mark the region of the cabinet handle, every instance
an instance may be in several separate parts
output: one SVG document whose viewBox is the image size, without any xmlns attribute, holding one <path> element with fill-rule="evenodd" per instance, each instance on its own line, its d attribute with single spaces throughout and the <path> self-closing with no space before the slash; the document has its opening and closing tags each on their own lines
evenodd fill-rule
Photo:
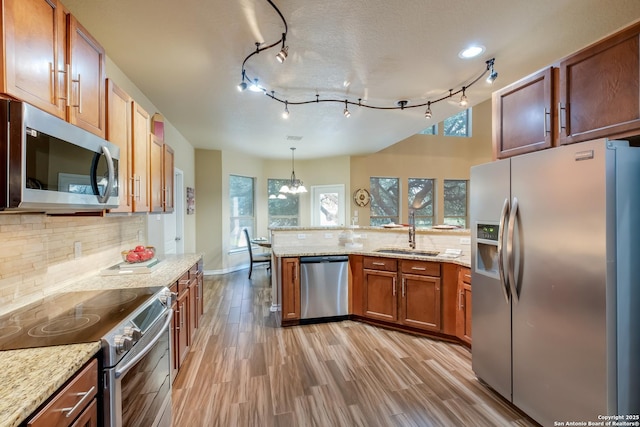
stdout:
<svg viewBox="0 0 640 427">
<path fill-rule="evenodd" d="M 395 296 L 396 294 L 396 277 L 393 277 L 393 282 L 392 295 Z"/>
<path fill-rule="evenodd" d="M 138 202 L 141 198 L 141 180 L 140 176 L 135 175 L 135 197 Z"/>
<path fill-rule="evenodd" d="M 70 65 L 66 63 L 64 72 L 65 74 L 65 92 L 66 96 L 67 97 L 63 98 L 66 102 L 65 103 L 67 107 L 70 107 L 71 92 L 70 75 Z"/>
<path fill-rule="evenodd" d="M 406 280 L 407 279 L 403 277 L 402 280 L 402 296 L 404 299 L 405 295 L 406 281 Z"/>
<path fill-rule="evenodd" d="M 550 128 L 551 113 L 545 106 L 544 111 L 544 120 L 543 118 L 544 126 L 544 133 L 543 137 L 547 138 L 546 137 L 550 132 L 549 128 Z M 547 116 L 549 119 L 549 127 L 547 124 Z"/>
<path fill-rule="evenodd" d="M 61 412 L 66 412 L 65 417 L 68 418 L 79 408 L 83 407 L 86 400 L 92 397 L 92 393 L 95 389 L 95 386 L 93 386 L 86 392 L 82 392 L 75 394 L 78 396 L 82 396 L 82 397 L 73 407 L 69 408 L 65 408 L 61 409 Z"/>
<path fill-rule="evenodd" d="M 71 79 L 71 82 L 79 84 L 78 85 L 78 92 L 77 90 L 78 95 L 77 97 L 79 102 L 71 107 L 78 108 L 78 113 L 82 115 L 82 105 L 81 84 L 81 76 L 82 75 L 78 74 L 77 79 Z"/>
<path fill-rule="evenodd" d="M 181 311 L 181 306 L 182 305 L 178 306 L 177 310 L 176 310 L 179 316 L 180 320 L 179 324 L 178 325 L 177 324 L 175 329 L 178 331 L 181 329 L 182 320 Z"/>
<path fill-rule="evenodd" d="M 415 266 L 410 269 L 420 271 L 424 271 L 427 269 L 424 267 L 415 267 Z"/>
<path fill-rule="evenodd" d="M 56 74 L 54 70 L 53 62 L 49 62 L 50 74 L 50 81 L 52 97 L 51 101 L 55 104 L 57 105 L 58 101 L 57 97 L 55 79 Z"/>
<path fill-rule="evenodd" d="M 460 290 L 459 292 L 458 301 L 458 305 L 460 312 L 463 308 L 464 304 L 463 305 L 464 290 Z"/>
<path fill-rule="evenodd" d="M 372 262 L 372 265 L 381 266 L 385 266 L 387 265 L 383 262 Z"/>
<path fill-rule="evenodd" d="M 566 116 L 567 110 L 566 106 L 564 107 L 563 107 L 561 102 L 559 102 L 558 105 L 558 124 L 559 134 L 563 135 L 562 134 L 563 130 L 567 131 L 566 130 Z M 565 123 L 564 127 L 563 125 L 563 112 L 564 110 Z M 566 131 L 564 135 L 566 136 Z"/>
</svg>

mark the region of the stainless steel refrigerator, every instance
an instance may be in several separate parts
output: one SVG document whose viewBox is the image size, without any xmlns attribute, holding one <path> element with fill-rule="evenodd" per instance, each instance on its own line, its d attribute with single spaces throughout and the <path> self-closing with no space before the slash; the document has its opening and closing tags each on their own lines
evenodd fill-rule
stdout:
<svg viewBox="0 0 640 427">
<path fill-rule="evenodd" d="M 640 415 L 640 148 L 631 147 L 624 141 L 597 140 L 554 148 L 471 167 L 470 210 L 472 234 L 472 365 L 476 376 L 543 426 L 553 426 L 555 421 L 601 421 L 599 415 Z"/>
</svg>

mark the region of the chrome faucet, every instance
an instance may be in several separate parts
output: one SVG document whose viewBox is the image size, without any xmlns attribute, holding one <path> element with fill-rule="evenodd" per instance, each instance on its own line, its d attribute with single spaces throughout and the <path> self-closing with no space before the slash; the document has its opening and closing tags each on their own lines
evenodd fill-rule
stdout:
<svg viewBox="0 0 640 427">
<path fill-rule="evenodd" d="M 415 249 L 416 245 L 415 238 L 415 211 L 414 209 L 410 209 L 409 214 L 409 245 L 411 249 Z"/>
</svg>

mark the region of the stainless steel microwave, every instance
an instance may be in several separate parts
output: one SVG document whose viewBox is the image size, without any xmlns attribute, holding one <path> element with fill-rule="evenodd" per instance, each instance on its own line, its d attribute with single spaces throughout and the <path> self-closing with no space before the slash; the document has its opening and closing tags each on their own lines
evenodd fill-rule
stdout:
<svg viewBox="0 0 640 427">
<path fill-rule="evenodd" d="M 120 155 L 119 147 L 95 135 L 28 104 L 23 102 L 3 99 L 0 103 L 0 166 L 0 211 L 23 211 L 57 213 L 93 211 L 118 207 L 118 163 Z"/>
</svg>

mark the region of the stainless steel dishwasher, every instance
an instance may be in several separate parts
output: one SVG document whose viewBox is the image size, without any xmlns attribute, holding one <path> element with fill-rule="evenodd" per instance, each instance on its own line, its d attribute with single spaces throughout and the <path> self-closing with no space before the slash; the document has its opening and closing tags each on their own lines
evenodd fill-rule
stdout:
<svg viewBox="0 0 640 427">
<path fill-rule="evenodd" d="M 301 319 L 311 319 L 344 316 L 348 316 L 348 255 L 332 255 L 330 256 L 310 256 L 300 257 L 300 266 L 301 276 L 300 280 L 301 294 Z"/>
</svg>

